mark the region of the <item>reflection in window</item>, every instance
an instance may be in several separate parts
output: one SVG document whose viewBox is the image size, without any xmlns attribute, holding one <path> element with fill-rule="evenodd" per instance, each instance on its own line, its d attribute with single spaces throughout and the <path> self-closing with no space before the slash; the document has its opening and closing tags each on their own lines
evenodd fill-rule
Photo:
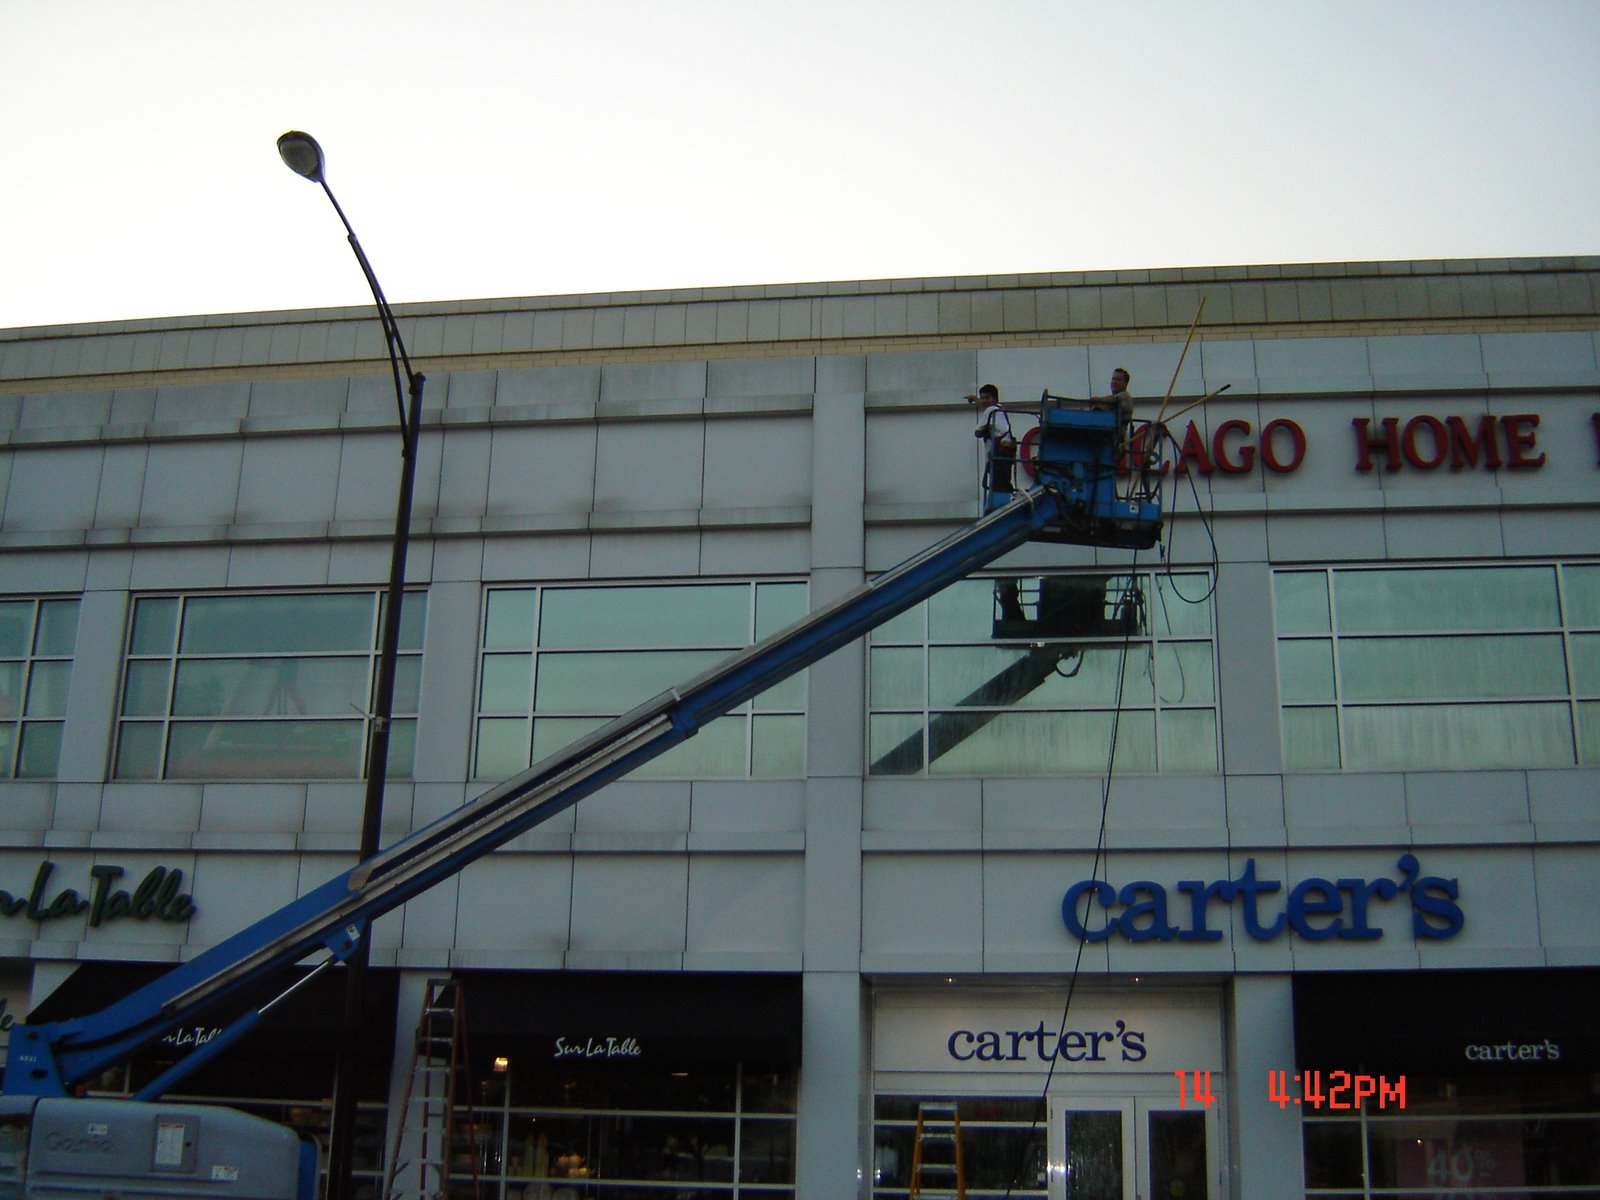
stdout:
<svg viewBox="0 0 1600 1200">
<path fill-rule="evenodd" d="M 145 597 L 134 600 L 113 774 L 122 779 L 355 779 L 364 775 L 384 599 L 379 592 Z M 409 778 L 413 764 L 426 596 L 408 593 L 403 604 L 388 769 L 394 778 Z"/>
<path fill-rule="evenodd" d="M 494 779 L 509 777 L 671 687 L 681 685 L 736 652 L 806 616 L 807 585 L 796 582 L 739 582 L 621 586 L 551 586 L 490 589 L 486 595 L 480 662 L 473 776 Z M 805 685 L 803 672 L 777 685 L 703 728 L 698 734 L 637 770 L 642 777 L 796 777 L 804 772 Z"/>
<path fill-rule="evenodd" d="M 0 776 L 16 778 L 51 778 L 57 773 L 61 740 L 78 625 L 78 599 L 0 599 Z"/>
<path fill-rule="evenodd" d="M 1115 738 L 1114 770 L 1215 772 L 1219 764 L 1210 577 L 1200 573 L 1137 573 L 984 578 L 961 581 L 871 633 L 869 644 L 869 769 L 872 774 L 1026 775 L 1106 772 Z"/>
<path fill-rule="evenodd" d="M 1279 683 L 1286 769 L 1441 769 L 1557 766 L 1600 759 L 1600 564 L 1396 568 L 1298 569 L 1275 572 Z"/>
</svg>

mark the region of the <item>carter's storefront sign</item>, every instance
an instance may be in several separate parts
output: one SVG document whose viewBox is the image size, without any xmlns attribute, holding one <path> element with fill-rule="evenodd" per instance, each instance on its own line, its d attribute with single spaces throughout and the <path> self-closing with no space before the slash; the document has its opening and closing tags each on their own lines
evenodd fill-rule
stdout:
<svg viewBox="0 0 1600 1200">
<path fill-rule="evenodd" d="M 1161 883 L 1141 879 L 1118 887 L 1097 879 L 1079 881 L 1067 890 L 1061 905 L 1062 918 L 1071 936 L 1093 944 L 1117 937 L 1136 943 L 1155 941 L 1219 942 L 1230 916 L 1236 915 L 1250 938 L 1267 942 L 1289 934 L 1314 942 L 1335 939 L 1374 941 L 1382 939 L 1389 928 L 1418 940 L 1438 941 L 1455 937 L 1465 924 L 1458 879 L 1423 875 L 1416 855 L 1407 852 L 1398 857 L 1396 877 L 1326 879 L 1312 876 L 1295 882 L 1259 878 L 1255 858 L 1247 859 L 1237 878 L 1213 881 L 1179 880 L 1174 897 Z"/>
<path fill-rule="evenodd" d="M 1012 995 L 978 992 L 879 996 L 874 1013 L 873 1060 L 878 1072 L 1044 1074 L 1069 1068 L 1079 1075 L 1169 1074 L 1175 1069 L 1223 1069 L 1220 1013 L 1215 996 L 1176 992 L 1083 989 L 1075 996 L 1063 1022 L 1061 994 Z"/>
</svg>

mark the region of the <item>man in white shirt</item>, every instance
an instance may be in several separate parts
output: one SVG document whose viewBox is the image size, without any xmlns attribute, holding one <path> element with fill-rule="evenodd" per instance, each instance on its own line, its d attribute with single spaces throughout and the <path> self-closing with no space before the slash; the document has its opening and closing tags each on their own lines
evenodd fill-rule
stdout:
<svg viewBox="0 0 1600 1200">
<path fill-rule="evenodd" d="M 987 442 L 989 463 L 988 480 L 990 492 L 1013 492 L 1013 467 L 1016 460 L 1017 443 L 1012 432 L 1009 416 L 1000 404 L 998 388 L 992 382 L 980 386 L 978 393 L 966 396 L 966 401 L 979 407 L 978 425 L 974 435 Z"/>
</svg>

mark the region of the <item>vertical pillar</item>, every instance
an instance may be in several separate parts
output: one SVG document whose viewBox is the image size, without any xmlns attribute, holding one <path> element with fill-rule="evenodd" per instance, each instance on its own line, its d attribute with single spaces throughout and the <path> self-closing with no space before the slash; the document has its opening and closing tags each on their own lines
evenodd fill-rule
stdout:
<svg viewBox="0 0 1600 1200">
<path fill-rule="evenodd" d="M 809 671 L 803 957 L 802 1054 L 797 1124 L 797 1195 L 833 1198 L 863 1195 L 870 1156 L 870 1096 L 864 995 L 860 978 L 862 782 L 865 720 L 864 650 L 858 642 L 815 664 Z M 811 607 L 816 609 L 860 585 L 864 575 L 865 413 L 865 359 L 857 355 L 818 359 L 813 416 L 813 459 Z"/>
<path fill-rule="evenodd" d="M 1294 1049 L 1292 987 L 1290 975 L 1234 975 L 1231 980 L 1228 1009 L 1228 1152 L 1231 1196 L 1244 1200 L 1300 1200 L 1304 1193 L 1304 1169 L 1300 1111 L 1292 1106 L 1284 1108 L 1268 1098 L 1268 1071 L 1294 1071 Z"/>
</svg>

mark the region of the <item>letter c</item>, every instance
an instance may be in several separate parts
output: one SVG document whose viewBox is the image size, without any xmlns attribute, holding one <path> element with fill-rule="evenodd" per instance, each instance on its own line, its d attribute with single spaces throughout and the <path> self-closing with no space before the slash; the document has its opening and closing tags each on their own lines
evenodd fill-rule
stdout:
<svg viewBox="0 0 1600 1200">
<path fill-rule="evenodd" d="M 968 1061 L 972 1059 L 975 1052 L 971 1051 L 965 1054 L 958 1053 L 956 1049 L 957 1039 L 964 1039 L 967 1045 L 971 1046 L 975 1040 L 975 1036 L 971 1031 L 957 1030 L 950 1037 L 947 1043 L 947 1048 L 950 1056 L 958 1061 Z"/>
<path fill-rule="evenodd" d="M 1088 892 L 1108 910 L 1117 898 L 1117 893 L 1108 882 L 1097 880 L 1084 880 L 1075 884 L 1066 892 L 1062 904 L 1062 913 L 1064 924 L 1073 935 L 1083 941 L 1095 943 L 1107 940 L 1118 926 L 1117 918 L 1113 918 L 1100 930 L 1090 931 L 1079 920 L 1075 911 L 1081 896 Z"/>
</svg>

